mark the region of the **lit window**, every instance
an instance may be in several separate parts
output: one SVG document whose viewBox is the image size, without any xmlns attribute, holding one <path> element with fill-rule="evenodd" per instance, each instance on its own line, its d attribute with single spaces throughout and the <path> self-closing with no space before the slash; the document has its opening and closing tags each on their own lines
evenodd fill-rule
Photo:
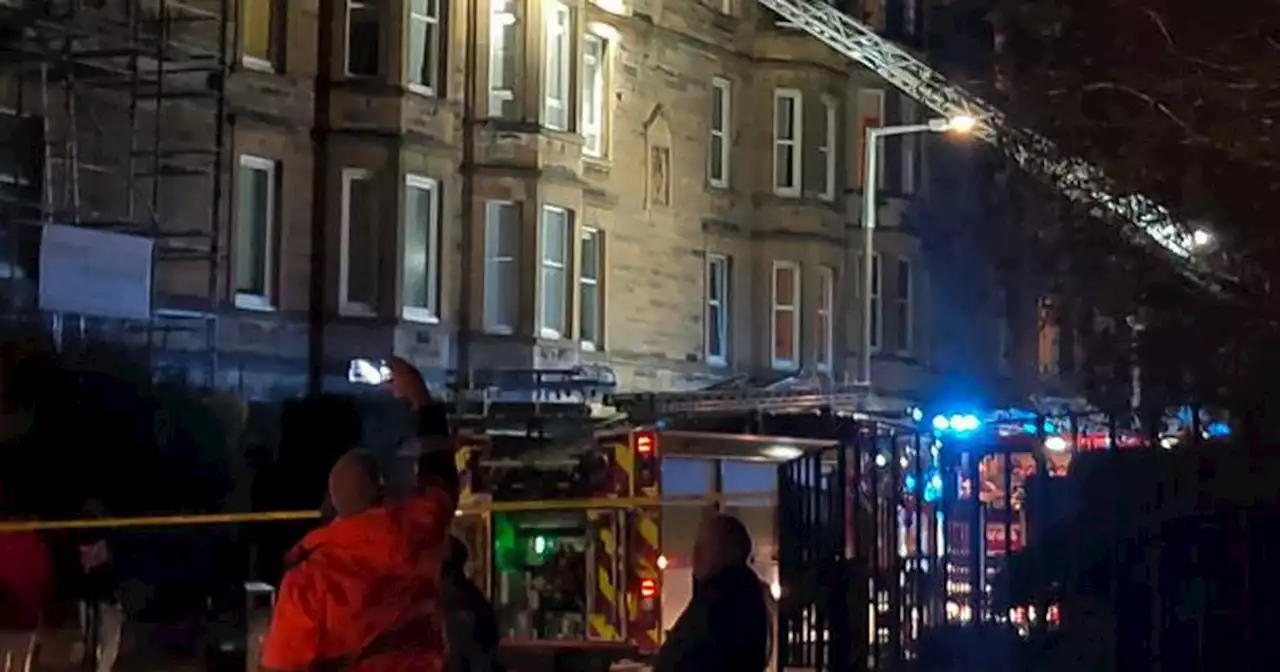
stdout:
<svg viewBox="0 0 1280 672">
<path fill-rule="evenodd" d="M 581 130 L 584 137 L 584 154 L 593 157 L 602 157 L 606 152 L 605 134 L 606 130 L 607 98 L 608 42 L 598 35 L 589 34 L 584 37 L 583 46 L 583 77 L 581 114 L 582 118 Z"/>
<path fill-rule="evenodd" d="M 349 76 L 370 77 L 378 75 L 380 70 L 380 21 L 378 4 L 369 0 L 348 0 L 346 19 L 346 71 Z"/>
<path fill-rule="evenodd" d="M 439 308 L 439 192 L 438 183 L 433 179 L 412 175 L 406 178 L 405 193 L 403 267 L 403 317 L 408 320 L 435 322 L 440 317 Z"/>
<path fill-rule="evenodd" d="M 603 346 L 603 298 L 601 282 L 601 275 L 603 270 L 601 236 L 600 232 L 594 229 L 584 228 L 581 235 L 580 246 L 579 302 L 578 301 L 580 341 L 583 350 L 598 350 Z"/>
<path fill-rule="evenodd" d="M 819 159 L 815 166 L 819 173 L 815 182 L 819 185 L 821 198 L 828 201 L 834 201 L 836 193 L 837 119 L 837 105 L 834 99 L 824 96 L 822 102 L 822 120 L 820 142 L 818 149 Z"/>
<path fill-rule="evenodd" d="M 488 201 L 485 206 L 484 249 L 485 254 L 483 308 L 483 322 L 485 331 L 490 333 L 513 334 L 517 315 L 517 293 L 519 286 L 516 263 L 519 244 L 518 210 L 515 203 L 504 201 Z"/>
<path fill-rule="evenodd" d="M 831 371 L 833 359 L 834 325 L 834 269 L 824 266 L 819 269 L 819 289 L 815 346 L 816 350 L 815 357 L 818 370 Z"/>
<path fill-rule="evenodd" d="M 274 245 L 276 222 L 276 181 L 277 163 L 269 159 L 245 155 L 240 157 L 236 199 L 237 205 L 234 239 L 235 306 L 243 308 L 270 309 L 273 289 Z"/>
<path fill-rule="evenodd" d="M 800 300 L 799 265 L 793 262 L 774 261 L 772 277 L 771 366 L 776 369 L 794 369 L 798 367 L 798 351 L 800 332 L 800 324 L 797 318 Z"/>
<path fill-rule="evenodd" d="M 730 259 L 723 255 L 709 255 L 707 260 L 706 279 L 706 320 L 705 349 L 707 362 L 713 365 L 727 365 L 728 353 L 729 296 Z"/>
<path fill-rule="evenodd" d="M 774 150 L 773 154 L 774 172 L 774 193 L 781 196 L 795 197 L 801 194 L 802 155 L 801 148 L 803 110 L 801 92 L 791 89 L 777 89 L 774 94 Z"/>
<path fill-rule="evenodd" d="M 725 188 L 729 185 L 731 135 L 731 83 L 727 80 L 719 77 L 712 79 L 711 94 L 711 121 L 708 160 L 708 181 L 713 187 Z"/>
<path fill-rule="evenodd" d="M 410 0 L 409 29 L 407 69 L 407 75 L 409 88 L 429 95 L 435 95 L 440 91 L 439 84 L 441 73 L 441 45 L 440 0 Z"/>
<path fill-rule="evenodd" d="M 342 173 L 342 211 L 341 215 L 339 309 L 341 313 L 348 315 L 373 315 L 375 308 L 377 291 L 378 259 L 376 225 L 378 221 L 376 188 L 372 172 L 360 169 L 344 169 Z"/>
<path fill-rule="evenodd" d="M 898 327 L 896 348 L 898 352 L 905 353 L 909 352 L 914 348 L 913 281 L 912 265 L 909 259 L 899 259 L 897 264 L 896 291 L 896 319 Z"/>
<path fill-rule="evenodd" d="M 542 338 L 555 339 L 563 338 L 567 331 L 565 306 L 567 293 L 570 221 L 569 212 L 563 208 L 552 206 L 543 206 L 540 227 L 540 253 L 539 334 Z"/>
<path fill-rule="evenodd" d="M 489 106 L 488 113 L 490 117 L 510 119 L 517 116 L 515 92 L 519 68 L 521 37 L 515 0 L 490 0 L 489 69 Z"/>
<path fill-rule="evenodd" d="M 573 51 L 573 39 L 570 8 L 562 2 L 552 0 L 546 8 L 545 23 L 545 43 L 546 47 L 544 80 L 545 94 L 543 114 L 543 124 L 549 129 L 567 131 L 570 125 L 571 63 Z"/>
<path fill-rule="evenodd" d="M 277 0 L 241 0 L 240 11 L 242 54 L 242 61 L 246 66 L 254 69 L 270 71 L 274 69 L 279 47 L 275 32 L 280 19 L 276 11 Z"/>
</svg>

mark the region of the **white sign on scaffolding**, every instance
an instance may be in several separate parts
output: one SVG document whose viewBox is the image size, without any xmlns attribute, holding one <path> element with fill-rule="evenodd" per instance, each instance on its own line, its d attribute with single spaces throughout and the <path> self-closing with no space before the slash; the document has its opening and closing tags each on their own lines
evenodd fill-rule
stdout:
<svg viewBox="0 0 1280 672">
<path fill-rule="evenodd" d="M 153 239 L 64 225 L 45 225 L 43 229 L 39 260 L 38 306 L 44 311 L 89 316 L 144 320 L 151 318 L 153 247 Z"/>
</svg>

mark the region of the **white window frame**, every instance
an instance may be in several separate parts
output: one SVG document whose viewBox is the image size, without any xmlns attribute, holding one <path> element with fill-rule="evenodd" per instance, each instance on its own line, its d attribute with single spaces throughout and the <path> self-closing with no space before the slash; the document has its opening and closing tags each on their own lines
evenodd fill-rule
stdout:
<svg viewBox="0 0 1280 672">
<path fill-rule="evenodd" d="M 443 45 L 445 39 L 441 18 L 442 9 L 447 0 L 437 0 L 434 4 L 436 11 L 436 16 L 414 11 L 412 0 L 405 0 L 407 14 L 404 63 L 407 89 L 416 93 L 427 96 L 439 96 L 441 86 L 439 81 L 442 75 L 441 59 L 444 53 Z M 424 31 L 425 39 L 430 40 L 434 34 L 434 44 L 430 45 L 434 67 L 431 73 L 431 82 L 414 81 L 422 74 L 410 72 L 408 67 L 411 62 L 414 46 L 414 27 L 417 23 L 425 26 Z M 432 5 L 428 1 L 427 8 Z"/>
<path fill-rule="evenodd" d="M 488 302 L 490 283 L 499 279 L 501 274 L 493 271 L 503 264 L 511 264 L 518 271 L 518 260 L 516 256 L 508 256 L 500 254 L 502 246 L 499 241 L 503 219 L 499 213 L 504 209 L 510 208 L 517 221 L 512 232 L 519 237 L 519 208 L 515 202 L 507 200 L 489 200 L 485 202 L 484 217 L 484 263 L 482 275 L 482 316 L 483 330 L 488 334 L 510 335 L 515 333 L 515 322 L 519 320 L 519 312 L 518 307 L 515 315 L 509 316 L 512 324 L 504 324 L 493 321 Z M 498 287 L 501 292 L 517 291 L 518 287 Z M 496 313 L 499 307 L 494 305 L 492 312 Z M 515 248 L 519 249 L 518 239 Z"/>
<path fill-rule="evenodd" d="M 378 4 L 370 0 L 346 0 L 346 10 L 344 16 L 345 25 L 344 54 L 344 72 L 347 77 L 369 78 L 378 76 L 378 72 L 382 70 L 382 60 L 380 56 L 374 73 L 354 73 L 351 69 L 351 53 L 352 37 L 351 28 L 352 24 L 351 17 L 354 12 L 369 10 L 377 12 L 379 8 Z M 379 15 L 378 25 L 380 34 L 378 47 L 381 51 L 382 17 Z"/>
<path fill-rule="evenodd" d="M 503 44 L 503 33 L 508 26 L 513 27 L 515 34 L 519 36 L 520 17 L 515 0 L 488 0 L 489 4 L 488 87 L 488 116 L 492 118 L 502 118 L 501 111 L 504 103 L 515 100 L 515 91 L 511 88 L 498 88 L 495 84 L 499 70 L 507 60 Z M 513 49 L 519 50 L 521 41 L 518 36 Z M 504 73 L 508 79 L 515 78 L 517 73 Z"/>
<path fill-rule="evenodd" d="M 734 0 L 719 0 L 718 7 L 720 13 L 727 16 L 732 15 L 733 11 L 733 4 Z"/>
<path fill-rule="evenodd" d="M 441 269 L 440 240 L 440 186 L 438 180 L 420 175 L 408 174 L 405 179 L 403 235 L 407 241 L 407 229 L 412 224 L 408 219 L 408 198 L 411 190 L 427 191 L 429 195 L 429 219 L 427 225 L 427 254 L 426 279 L 427 306 L 412 306 L 402 300 L 402 318 L 408 321 L 432 324 L 440 322 L 440 291 Z M 402 250 L 402 273 L 407 272 L 407 264 L 403 264 L 403 256 L 408 254 L 408 248 Z"/>
<path fill-rule="evenodd" d="M 550 130 L 569 131 L 573 123 L 573 112 L 571 108 L 573 97 L 573 86 L 571 80 L 574 49 L 574 19 L 571 7 L 561 0 L 551 0 L 545 4 L 543 19 L 544 49 L 542 125 Z M 565 90 L 554 95 L 550 88 L 553 73 L 557 75 Z M 564 51 L 554 54 L 553 46 L 558 40 Z M 554 113 L 563 114 L 563 119 L 552 122 Z M 564 19 L 564 26 L 558 25 L 560 17 Z M 553 68 L 558 68 L 558 72 L 553 72 Z"/>
<path fill-rule="evenodd" d="M 899 285 L 896 289 L 895 304 L 898 314 L 903 318 L 898 325 L 899 333 L 899 338 L 897 350 L 898 354 L 907 354 L 913 351 L 915 346 L 914 323 L 914 299 L 915 287 L 914 266 L 912 260 L 908 258 L 899 258 L 895 270 L 895 284 Z M 906 267 L 906 288 L 901 287 L 902 271 Z"/>
<path fill-rule="evenodd" d="M 884 335 L 883 286 L 883 268 L 882 257 L 878 252 L 872 255 L 872 270 L 871 287 L 867 289 L 871 294 L 872 313 L 874 317 L 870 348 L 872 352 L 878 352 L 882 350 Z"/>
<path fill-rule="evenodd" d="M 248 69 L 269 73 L 275 72 L 274 53 L 279 47 L 275 44 L 276 26 L 274 22 L 285 19 L 277 9 L 276 0 L 240 0 L 241 4 L 238 18 L 240 22 L 240 52 L 241 64 Z M 264 2 L 267 6 L 268 26 L 267 58 L 248 55 L 245 48 L 245 33 L 248 20 L 247 12 L 251 2 Z"/>
<path fill-rule="evenodd" d="M 599 229 L 591 227 L 582 227 L 578 237 L 579 245 L 589 237 L 594 237 L 596 242 L 596 265 L 594 269 L 594 277 L 588 277 L 584 272 L 587 268 L 584 262 L 580 263 L 578 278 L 579 297 L 575 307 L 578 317 L 579 341 L 582 350 L 594 352 L 603 348 L 604 331 L 604 302 L 602 276 L 604 272 L 603 253 L 603 234 Z M 597 332 L 595 340 L 585 338 L 583 334 L 584 321 L 582 311 L 583 303 L 580 296 L 589 286 L 595 294 L 597 313 L 594 328 Z"/>
<path fill-rule="evenodd" d="M 824 168 L 824 182 L 820 187 L 819 198 L 832 203 L 836 196 L 837 137 L 838 125 L 838 104 L 834 98 L 824 95 L 821 100 L 823 111 L 823 121 L 824 125 L 822 143 L 818 148 Z"/>
<path fill-rule="evenodd" d="M 351 316 L 374 316 L 375 306 L 349 300 L 349 283 L 351 268 L 351 254 L 350 241 L 352 226 L 352 214 L 351 207 L 352 185 L 356 180 L 373 180 L 373 172 L 367 169 L 355 168 L 343 168 L 341 175 L 341 217 L 339 274 L 339 314 Z"/>
<path fill-rule="evenodd" d="M 705 320 L 707 327 L 704 331 L 704 349 L 706 363 L 715 366 L 727 366 L 729 349 L 730 291 L 729 283 L 730 277 L 730 258 L 723 254 L 708 254 L 704 277 L 705 287 L 704 295 L 705 301 Z M 712 344 L 710 318 L 713 309 L 718 309 L 720 318 L 716 328 L 721 351 L 717 353 L 711 350 Z M 711 292 L 713 275 L 718 282 L 722 296 L 713 296 Z"/>
<path fill-rule="evenodd" d="M 827 372 L 831 371 L 834 359 L 834 307 L 835 273 L 833 268 L 828 266 L 820 266 L 819 273 L 818 304 L 816 314 L 817 318 L 816 331 L 820 336 L 822 347 L 815 348 L 815 360 L 816 368 L 820 371 Z"/>
<path fill-rule="evenodd" d="M 569 311 L 572 305 L 568 293 L 571 286 L 570 277 L 570 258 L 573 228 L 572 212 L 565 208 L 549 204 L 543 204 L 539 211 L 538 240 L 537 316 L 538 334 L 540 338 L 558 340 L 565 338 L 569 325 Z M 560 291 L 563 309 L 561 317 L 562 325 L 548 325 L 547 306 L 545 300 L 545 275 L 547 270 L 559 270 L 563 279 Z M 560 251 L 564 260 L 560 262 L 546 258 L 544 243 L 549 220 L 547 216 L 553 214 L 563 217 L 564 227 L 564 248 Z"/>
<path fill-rule="evenodd" d="M 602 158 L 607 154 L 608 74 L 609 56 L 611 52 L 611 42 L 601 35 L 591 32 L 583 34 L 583 45 L 582 68 L 583 78 L 579 95 L 580 100 L 581 132 L 584 138 L 583 154 L 589 157 Z M 594 58 L 595 77 L 590 77 L 589 63 Z M 588 105 L 587 93 L 593 94 L 594 105 Z M 598 45 L 593 56 L 591 44 Z"/>
<path fill-rule="evenodd" d="M 708 183 L 715 188 L 728 188 L 730 181 L 730 170 L 732 123 L 732 85 L 729 79 L 721 77 L 713 77 L 711 89 L 713 98 L 711 105 L 712 119 L 709 132 L 711 139 L 708 144 Z M 712 157 L 719 158 L 722 174 L 718 176 L 713 173 Z M 715 99 L 718 95 L 720 99 L 720 116 L 714 119 Z M 715 151 L 714 139 L 719 139 L 720 144 L 718 157 L 714 157 Z"/>
<path fill-rule="evenodd" d="M 802 194 L 803 176 L 803 96 L 799 90 L 791 88 L 780 88 L 774 90 L 772 111 L 773 159 L 771 166 L 774 195 L 785 197 L 798 197 Z M 782 100 L 789 100 L 792 106 L 791 121 L 791 138 L 780 138 L 778 132 L 778 107 Z M 793 185 L 782 185 L 778 183 L 779 165 L 783 158 L 782 148 L 789 148 Z"/>
<path fill-rule="evenodd" d="M 234 297 L 234 305 L 238 308 L 249 310 L 269 311 L 274 310 L 272 298 L 275 290 L 274 274 L 275 270 L 275 243 L 277 224 L 277 177 L 278 161 L 254 155 L 242 154 L 239 158 L 239 168 L 263 171 L 267 173 L 267 215 L 266 248 L 264 252 L 264 293 L 260 295 L 236 291 Z M 235 232 L 240 233 L 239 221 Z M 236 265 L 241 262 L 237 258 Z M 238 203 L 236 213 L 238 218 Z"/>
<path fill-rule="evenodd" d="M 771 275 L 770 346 L 770 356 L 771 368 L 778 370 L 795 370 L 799 368 L 800 352 L 800 321 L 801 287 L 800 264 L 793 261 L 773 261 Z M 793 350 L 791 358 L 782 358 L 777 351 L 778 315 L 782 312 L 789 312 L 792 316 L 792 341 Z M 778 280 L 779 270 L 788 269 L 792 274 L 792 297 L 778 297 Z M 782 298 L 789 298 L 789 303 L 779 303 Z"/>
<path fill-rule="evenodd" d="M 867 113 L 873 111 L 879 127 L 884 127 L 886 123 L 886 94 L 884 89 L 874 88 L 864 88 L 858 90 L 857 127 L 859 135 L 858 145 L 861 150 L 860 156 L 865 156 L 866 130 L 862 122 L 866 117 L 873 116 Z M 877 173 L 880 181 L 879 188 L 883 191 L 887 155 L 883 149 L 877 153 Z M 858 188 L 862 188 L 865 181 L 863 161 L 858 161 Z M 871 106 L 874 110 L 867 110 Z"/>
</svg>

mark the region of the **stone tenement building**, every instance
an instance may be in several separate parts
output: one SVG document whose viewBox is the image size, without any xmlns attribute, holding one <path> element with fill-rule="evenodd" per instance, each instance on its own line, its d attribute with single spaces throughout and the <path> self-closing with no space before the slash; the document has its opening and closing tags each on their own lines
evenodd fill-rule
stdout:
<svg viewBox="0 0 1280 672">
<path fill-rule="evenodd" d="M 307 374 L 313 296 L 324 302 L 324 369 L 340 381 L 348 358 L 398 352 L 438 375 L 453 367 L 535 369 L 596 362 L 614 369 L 623 390 L 689 389 L 734 373 L 824 374 L 837 384 L 857 379 L 862 291 L 872 291 L 876 387 L 882 396 L 904 400 L 920 393 L 929 359 L 926 276 L 906 205 L 922 178 L 921 137 L 889 140 L 882 151 L 881 211 L 872 287 L 859 282 L 862 131 L 868 125 L 921 120 L 915 107 L 878 79 L 748 0 L 240 0 L 225 35 L 230 75 L 203 85 L 226 87 L 219 193 L 211 220 L 193 213 L 199 190 L 187 186 L 160 193 L 156 229 L 169 234 L 214 224 L 216 283 L 199 262 L 156 265 L 158 302 L 181 308 L 214 286 L 220 373 L 251 396 L 298 390 Z M 924 23 L 913 0 L 868 3 L 864 17 L 910 43 Z M 33 108 L 40 79 L 27 71 L 24 84 L 0 88 L 0 109 Z M 198 103 L 170 116 L 163 136 L 199 133 Z M 118 188 L 91 186 L 114 176 L 85 172 L 78 201 L 119 199 Z M 99 143 L 129 135 L 118 98 L 115 117 L 99 114 Z M 99 0 L 105 13 L 133 3 L 153 16 L 159 0 Z M 209 10 L 217 2 L 170 0 L 168 12 Z M 60 119 L 63 97 L 54 92 L 44 116 Z M 198 349 L 178 332 L 165 340 L 171 349 Z M 53 144 L 63 122 L 46 123 L 45 140 Z"/>
</svg>

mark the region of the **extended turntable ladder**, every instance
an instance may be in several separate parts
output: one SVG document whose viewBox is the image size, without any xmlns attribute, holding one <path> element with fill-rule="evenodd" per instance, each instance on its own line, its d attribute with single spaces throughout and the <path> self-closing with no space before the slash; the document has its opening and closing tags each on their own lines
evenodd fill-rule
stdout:
<svg viewBox="0 0 1280 672">
<path fill-rule="evenodd" d="M 934 69 L 862 23 L 820 0 L 758 0 L 759 4 L 777 13 L 784 22 L 813 36 L 831 48 L 863 66 L 942 117 L 970 116 L 978 120 L 972 134 L 992 143 L 1001 142 L 1023 169 L 1054 184 L 1069 199 L 1090 205 L 1092 214 L 1105 220 L 1122 224 L 1125 235 L 1137 242 L 1155 246 L 1174 262 L 1185 276 L 1214 291 L 1222 291 L 1225 278 L 1211 268 L 1197 251 L 1193 233 L 1184 223 L 1177 221 L 1167 208 L 1138 193 L 1124 193 L 1098 169 L 1078 157 L 1064 157 L 1048 139 L 1027 130 L 1011 127 L 1001 112 L 979 98 L 950 83 Z"/>
</svg>

